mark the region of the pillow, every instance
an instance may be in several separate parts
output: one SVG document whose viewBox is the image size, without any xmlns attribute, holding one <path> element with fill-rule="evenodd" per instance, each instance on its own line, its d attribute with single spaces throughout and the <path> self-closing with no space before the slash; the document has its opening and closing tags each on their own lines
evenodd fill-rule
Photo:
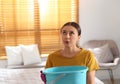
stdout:
<svg viewBox="0 0 120 84">
<path fill-rule="evenodd" d="M 96 58 L 99 63 L 107 63 L 113 61 L 113 55 L 108 45 L 109 44 L 106 44 L 102 46 L 101 47 L 89 49 L 90 50 L 93 52 Z"/>
<path fill-rule="evenodd" d="M 8 58 L 8 66 L 9 66 L 13 65 L 11 66 L 16 65 L 22 65 L 23 64 L 23 60 L 21 51 L 21 47 L 19 46 L 5 46 L 6 54 Z"/>
<path fill-rule="evenodd" d="M 34 45 L 20 45 L 21 47 L 22 53 L 24 64 L 25 65 L 34 64 L 42 62 L 41 61 L 39 52 L 38 47 L 38 45 L 36 44 L 32 44 Z"/>
</svg>

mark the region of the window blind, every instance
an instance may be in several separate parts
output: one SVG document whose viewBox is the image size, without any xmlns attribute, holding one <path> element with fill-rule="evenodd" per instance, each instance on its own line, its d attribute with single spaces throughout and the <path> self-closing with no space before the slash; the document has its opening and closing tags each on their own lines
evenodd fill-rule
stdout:
<svg viewBox="0 0 120 84">
<path fill-rule="evenodd" d="M 63 24 L 69 21 L 73 21 L 78 22 L 78 0 L 0 0 L 0 57 L 2 56 L 6 56 L 5 50 L 5 46 L 15 46 L 21 44 L 27 45 L 34 44 L 38 44 L 40 54 L 48 54 L 62 47 L 62 45 L 60 35 L 60 29 Z"/>
</svg>

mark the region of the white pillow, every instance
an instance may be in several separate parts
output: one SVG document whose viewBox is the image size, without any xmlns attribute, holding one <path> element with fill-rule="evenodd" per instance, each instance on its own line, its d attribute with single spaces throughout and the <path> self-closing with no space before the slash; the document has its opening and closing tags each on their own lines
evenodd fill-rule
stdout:
<svg viewBox="0 0 120 84">
<path fill-rule="evenodd" d="M 21 47 L 22 53 L 24 64 L 25 65 L 34 64 L 42 62 L 41 61 L 39 52 L 38 47 L 38 45 L 36 44 L 32 44 L 34 45 L 20 45 Z"/>
<path fill-rule="evenodd" d="M 96 58 L 99 63 L 105 63 L 113 61 L 113 55 L 108 45 L 109 44 L 106 44 L 102 46 L 97 48 L 89 49 L 90 50 L 93 52 Z"/>
<path fill-rule="evenodd" d="M 20 46 L 5 46 L 6 54 L 8 58 L 8 66 L 10 66 L 13 65 L 11 66 L 18 65 L 22 65 L 23 64 L 23 60 Z"/>
</svg>

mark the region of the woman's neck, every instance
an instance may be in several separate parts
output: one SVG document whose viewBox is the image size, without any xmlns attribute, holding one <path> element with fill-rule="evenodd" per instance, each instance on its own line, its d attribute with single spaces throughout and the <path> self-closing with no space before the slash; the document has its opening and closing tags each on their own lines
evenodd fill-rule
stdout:
<svg viewBox="0 0 120 84">
<path fill-rule="evenodd" d="M 80 50 L 80 48 L 76 47 L 75 48 L 65 47 L 62 51 L 61 49 L 61 54 L 66 57 L 74 57 Z"/>
</svg>

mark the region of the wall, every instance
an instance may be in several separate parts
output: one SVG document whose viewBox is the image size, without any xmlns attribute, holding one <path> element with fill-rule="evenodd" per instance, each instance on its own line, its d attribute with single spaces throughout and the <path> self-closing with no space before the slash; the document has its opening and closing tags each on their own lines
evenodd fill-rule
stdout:
<svg viewBox="0 0 120 84">
<path fill-rule="evenodd" d="M 79 3 L 80 4 L 79 11 L 79 16 L 80 14 L 79 21 L 81 22 L 79 22 L 81 26 L 82 32 L 80 44 L 82 44 L 86 41 L 92 39 L 111 39 L 115 40 L 120 50 L 120 0 L 80 0 Z"/>
</svg>

